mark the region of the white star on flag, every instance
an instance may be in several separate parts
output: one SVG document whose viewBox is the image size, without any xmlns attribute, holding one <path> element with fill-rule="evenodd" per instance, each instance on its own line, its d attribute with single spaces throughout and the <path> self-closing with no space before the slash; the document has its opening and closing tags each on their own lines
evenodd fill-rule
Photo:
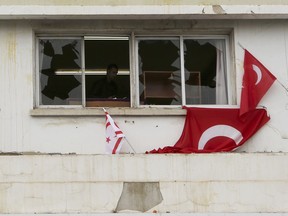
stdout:
<svg viewBox="0 0 288 216">
<path fill-rule="evenodd" d="M 105 109 L 104 109 L 106 117 L 106 153 L 113 154 L 119 153 L 123 143 L 123 139 L 125 136 L 118 126 L 117 125 L 112 118 Z"/>
</svg>

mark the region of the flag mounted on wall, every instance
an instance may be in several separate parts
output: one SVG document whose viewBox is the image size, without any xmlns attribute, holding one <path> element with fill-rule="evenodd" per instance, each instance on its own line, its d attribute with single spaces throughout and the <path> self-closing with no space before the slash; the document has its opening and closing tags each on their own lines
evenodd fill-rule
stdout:
<svg viewBox="0 0 288 216">
<path fill-rule="evenodd" d="M 265 124 L 270 120 L 265 109 L 256 109 L 259 102 L 269 89 L 276 79 L 276 78 L 268 69 L 249 52 L 241 46 L 245 50 L 244 63 L 244 72 L 240 104 L 240 108 L 192 108 L 184 107 L 187 111 L 186 119 L 182 133 L 179 139 L 174 146 L 167 146 L 163 148 L 155 149 L 145 153 L 201 153 L 224 152 L 232 151 L 241 146 L 261 128 Z"/>
<path fill-rule="evenodd" d="M 202 108 L 184 107 L 187 111 L 184 127 L 181 136 L 174 146 L 169 146 L 148 152 L 146 153 L 201 153 L 224 152 L 233 151 L 242 145 L 260 129 L 264 124 L 270 120 L 265 109 L 257 109 L 253 110 L 243 117 L 239 117 L 239 108 Z"/>
<path fill-rule="evenodd" d="M 244 74 L 242 84 L 242 88 L 240 106 L 240 116 L 250 111 L 255 109 L 262 98 L 274 82 L 276 78 L 268 69 L 249 52 L 244 48 L 245 53 L 244 56 Z"/>
<path fill-rule="evenodd" d="M 112 118 L 105 109 L 104 109 L 106 117 L 106 153 L 111 154 L 118 154 L 120 151 L 123 144 L 123 139 L 125 136 L 118 126 L 117 125 Z"/>
</svg>

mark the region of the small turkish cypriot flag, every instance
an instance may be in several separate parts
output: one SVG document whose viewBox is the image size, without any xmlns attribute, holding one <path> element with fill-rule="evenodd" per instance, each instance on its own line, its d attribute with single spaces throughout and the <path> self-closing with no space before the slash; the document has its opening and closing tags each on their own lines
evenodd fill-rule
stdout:
<svg viewBox="0 0 288 216">
<path fill-rule="evenodd" d="M 116 154 L 119 153 L 123 143 L 123 139 L 125 136 L 118 126 L 117 125 L 112 118 L 105 109 L 104 109 L 106 117 L 106 153 L 112 154 Z"/>
</svg>

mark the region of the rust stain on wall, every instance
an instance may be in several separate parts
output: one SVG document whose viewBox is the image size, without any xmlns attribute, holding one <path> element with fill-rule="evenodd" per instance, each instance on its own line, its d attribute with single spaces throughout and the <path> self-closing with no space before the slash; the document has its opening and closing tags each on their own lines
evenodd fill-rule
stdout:
<svg viewBox="0 0 288 216">
<path fill-rule="evenodd" d="M 9 32 L 7 35 L 7 52 L 9 60 L 13 63 L 17 63 L 15 62 L 16 58 L 16 37 L 14 32 Z"/>
</svg>

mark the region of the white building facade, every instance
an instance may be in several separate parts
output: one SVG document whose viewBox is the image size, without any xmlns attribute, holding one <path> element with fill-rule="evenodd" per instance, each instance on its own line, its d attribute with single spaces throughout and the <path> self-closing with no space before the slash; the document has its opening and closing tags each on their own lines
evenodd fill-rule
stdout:
<svg viewBox="0 0 288 216">
<path fill-rule="evenodd" d="M 0 214 L 13 214 L 52 213 L 56 214 L 89 213 L 99 213 L 103 214 L 135 212 L 139 213 L 182 214 L 207 213 L 287 213 L 288 171 L 286 165 L 288 161 L 288 130 L 286 124 L 288 117 L 288 93 L 282 84 L 288 88 L 288 42 L 288 5 L 282 1 L 233 1 L 171 1 L 48 1 L 0 1 L 0 152 Z M 185 115 L 182 105 L 206 107 L 239 107 L 242 84 L 244 53 L 242 46 L 247 49 L 273 73 L 277 79 L 259 104 L 266 107 L 271 119 L 250 139 L 233 153 L 193 154 L 145 154 L 145 151 L 175 145 L 183 130 Z M 97 78 L 97 73 L 103 75 L 107 59 L 115 53 L 113 61 L 118 63 L 119 71 L 129 95 L 129 105 L 119 106 L 104 105 L 137 153 L 133 154 L 105 155 L 105 116 L 101 105 L 91 106 L 88 93 L 91 77 Z M 208 87 L 201 87 L 201 103 L 190 98 L 184 86 L 190 43 L 196 43 L 200 46 L 208 42 L 221 51 L 217 63 L 223 70 L 223 81 L 219 81 L 224 89 L 221 94 L 216 92 L 213 98 L 209 97 L 209 82 L 199 77 L 198 86 L 206 82 Z M 162 71 L 169 71 L 166 66 L 172 66 L 179 77 L 177 94 L 179 98 L 170 102 L 149 97 L 147 71 L 154 71 L 162 64 Z M 73 62 L 78 66 L 72 66 L 52 68 L 53 56 L 62 55 L 66 44 L 74 44 L 77 55 Z M 164 56 L 156 48 L 142 55 L 149 45 L 171 44 Z M 75 86 L 63 93 L 62 79 L 58 80 L 60 73 L 66 73 L 64 81 L 73 82 Z M 198 62 L 209 57 L 205 51 Z M 48 74 L 51 69 L 57 72 L 55 77 Z M 46 47 L 49 43 L 54 47 L 53 52 Z M 94 59 L 100 59 L 98 65 L 94 66 Z M 123 149 L 129 151 L 127 140 Z M 44 88 L 50 88 L 46 95 Z M 177 55 L 167 60 L 172 54 Z"/>
</svg>

